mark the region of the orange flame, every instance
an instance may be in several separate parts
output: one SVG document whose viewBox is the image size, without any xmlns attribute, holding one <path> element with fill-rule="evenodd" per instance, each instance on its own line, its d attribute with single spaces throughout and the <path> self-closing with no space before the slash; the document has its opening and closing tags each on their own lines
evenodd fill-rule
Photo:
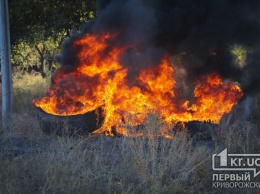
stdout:
<svg viewBox="0 0 260 194">
<path fill-rule="evenodd" d="M 230 112 L 233 107 L 243 95 L 241 88 L 233 82 L 223 82 L 218 74 L 214 73 L 201 77 L 196 86 L 194 92 L 194 98 L 191 104 L 190 100 L 181 99 L 175 95 L 176 91 L 176 82 L 173 76 L 174 70 L 169 61 L 165 57 L 157 67 L 143 69 L 136 79 L 136 84 L 130 86 L 127 82 L 128 69 L 120 64 L 119 57 L 129 49 L 135 49 L 134 45 L 122 47 L 114 47 L 110 48 L 108 42 L 117 37 L 108 34 L 102 35 L 94 35 L 86 34 L 83 38 L 74 42 L 73 46 L 81 49 L 77 55 L 78 59 L 78 64 L 76 67 L 64 66 L 57 71 L 53 78 L 53 83 L 46 96 L 41 99 L 34 100 L 33 103 L 44 111 L 50 114 L 64 116 L 82 114 L 95 110 L 101 106 L 104 114 L 104 120 L 101 128 L 93 133 L 100 133 L 104 132 L 108 135 L 112 135 L 112 127 L 118 133 L 128 136 L 132 136 L 131 130 L 126 127 L 126 125 L 135 126 L 141 125 L 150 113 L 158 113 L 165 123 L 177 122 L 200 121 L 210 121 L 214 123 L 218 123 L 223 115 Z M 167 129 L 162 128 L 160 133 L 167 137 Z M 144 135 L 140 132 L 136 135 Z M 109 52 L 106 51 L 109 47 Z"/>
</svg>

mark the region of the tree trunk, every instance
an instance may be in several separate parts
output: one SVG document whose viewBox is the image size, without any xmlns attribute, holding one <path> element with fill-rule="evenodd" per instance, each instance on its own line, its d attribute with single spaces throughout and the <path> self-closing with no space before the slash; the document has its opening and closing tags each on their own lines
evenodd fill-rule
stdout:
<svg viewBox="0 0 260 194">
<path fill-rule="evenodd" d="M 40 64 L 41 62 L 40 67 L 42 77 L 46 77 L 46 73 L 45 60 L 45 45 L 44 48 L 43 47 L 42 51 L 39 49 L 37 45 L 35 45 L 35 47 L 39 54 L 40 58 Z"/>
<path fill-rule="evenodd" d="M 2 86 L 2 121 L 3 129 L 5 130 L 9 130 L 11 125 L 12 107 L 12 84 L 11 67 L 10 52 L 11 54 L 10 43 L 10 32 L 9 28 L 8 7 L 8 1 L 6 0 L 0 0 L 0 44 L 1 64 Z"/>
</svg>

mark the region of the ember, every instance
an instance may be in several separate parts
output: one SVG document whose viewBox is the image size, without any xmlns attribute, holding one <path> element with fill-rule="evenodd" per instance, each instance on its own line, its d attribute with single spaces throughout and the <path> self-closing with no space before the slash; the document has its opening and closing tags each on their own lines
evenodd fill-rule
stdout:
<svg viewBox="0 0 260 194">
<path fill-rule="evenodd" d="M 121 64 L 121 59 L 124 54 L 131 51 L 136 57 L 141 52 L 135 44 L 111 46 L 117 39 L 117 34 L 104 33 L 94 34 L 87 33 L 73 42 L 72 48 L 77 50 L 77 65 L 71 67 L 63 66 L 54 74 L 52 85 L 45 97 L 33 101 L 34 105 L 40 108 L 47 113 L 54 115 L 65 116 L 83 114 L 97 109 L 101 107 L 103 111 L 104 120 L 101 128 L 93 133 L 104 133 L 108 135 L 112 135 L 112 128 L 119 134 L 127 136 L 133 136 L 126 126 L 126 125 L 136 126 L 142 124 L 150 113 L 158 113 L 163 121 L 167 123 L 178 122 L 201 121 L 209 121 L 214 123 L 218 123 L 224 114 L 229 113 L 234 105 L 237 104 L 243 93 L 240 87 L 233 82 L 227 81 L 222 81 L 221 77 L 215 71 L 203 76 L 197 81 L 193 99 L 180 98 L 180 93 L 177 89 L 174 77 L 174 64 L 171 64 L 166 53 L 156 66 L 147 64 L 133 80 L 130 84 L 128 80 L 129 69 Z M 161 129 L 161 133 L 166 135 L 165 129 Z M 149 60 L 142 62 L 149 63 Z"/>
</svg>

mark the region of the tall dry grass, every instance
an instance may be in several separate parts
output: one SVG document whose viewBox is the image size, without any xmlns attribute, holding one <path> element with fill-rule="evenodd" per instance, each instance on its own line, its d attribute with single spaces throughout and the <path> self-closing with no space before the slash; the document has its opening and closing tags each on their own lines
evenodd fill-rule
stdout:
<svg viewBox="0 0 260 194">
<path fill-rule="evenodd" d="M 13 108 L 12 121 L 13 119 L 11 130 L 7 133 L 2 134 L 5 136 L 13 136 L 17 135 L 21 138 L 21 135 L 29 136 L 42 134 L 40 127 L 37 120 L 36 110 L 32 102 L 33 99 L 43 97 L 46 92 L 50 84 L 48 79 L 42 79 L 41 75 L 36 76 L 28 74 L 23 75 L 19 74 L 13 77 Z M 1 125 L 0 127 L 0 131 L 4 132 Z M 1 109 L 1 103 L 0 106 Z"/>
<path fill-rule="evenodd" d="M 181 131 L 174 133 L 174 139 L 138 137 L 134 138 L 118 137 L 107 137 L 103 135 L 97 135 L 82 137 L 65 137 L 47 136 L 43 134 L 37 119 L 36 110 L 31 101 L 36 98 L 43 96 L 49 86 L 49 81 L 37 76 L 26 75 L 13 79 L 14 95 L 14 107 L 13 122 L 11 131 L 5 132 L 0 135 L 0 193 L 220 193 L 211 189 L 212 172 L 211 167 L 211 155 L 220 151 L 226 147 L 235 152 L 245 153 L 251 151 L 256 151 L 259 146 L 257 142 L 258 126 L 257 120 L 241 121 L 237 112 L 229 115 L 223 120 L 212 135 L 212 140 L 197 141 L 197 137 L 191 138 L 187 132 Z M 146 129 L 154 131 L 163 125 L 153 115 L 144 123 Z M 254 114 L 258 114 L 257 108 Z M 214 130 L 209 127 L 209 131 Z"/>
</svg>

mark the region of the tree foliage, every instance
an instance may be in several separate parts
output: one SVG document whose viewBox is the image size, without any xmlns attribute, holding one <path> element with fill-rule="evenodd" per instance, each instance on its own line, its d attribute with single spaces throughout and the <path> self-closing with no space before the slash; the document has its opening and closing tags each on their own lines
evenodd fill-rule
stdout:
<svg viewBox="0 0 260 194">
<path fill-rule="evenodd" d="M 95 17 L 97 12 L 95 2 L 94 0 L 77 1 L 59 0 L 50 1 L 44 0 L 10 0 L 9 4 L 10 10 L 10 20 L 11 42 L 16 43 L 21 40 L 25 40 L 29 42 L 34 42 L 40 39 L 46 39 L 51 36 L 51 37 L 55 38 L 61 35 L 68 35 L 72 28 L 76 28 L 78 29 L 85 23 L 94 17 Z"/>
<path fill-rule="evenodd" d="M 49 71 L 54 61 L 54 56 L 58 54 L 61 43 L 68 37 L 72 29 L 80 30 L 81 26 L 96 16 L 97 12 L 95 0 L 76 1 L 60 0 L 49 1 L 45 0 L 10 0 L 9 3 L 10 25 L 10 31 L 12 50 L 12 64 L 19 67 L 23 70 L 27 70 L 33 67 L 38 67 L 44 76 L 46 72 L 46 65 Z"/>
<path fill-rule="evenodd" d="M 48 70 L 49 71 L 54 70 L 57 66 L 54 61 L 54 56 L 56 56 L 60 51 L 60 45 L 57 43 L 60 41 L 54 41 L 54 39 L 50 37 L 46 40 L 47 41 L 37 43 L 33 46 L 29 43 L 21 41 L 20 43 L 14 45 L 12 50 L 12 54 L 11 61 L 14 67 L 19 67 L 19 69 L 23 72 L 34 72 L 41 71 L 42 73 L 46 73 L 46 68 L 44 72 L 43 71 L 42 67 L 43 69 L 46 65 Z"/>
</svg>

